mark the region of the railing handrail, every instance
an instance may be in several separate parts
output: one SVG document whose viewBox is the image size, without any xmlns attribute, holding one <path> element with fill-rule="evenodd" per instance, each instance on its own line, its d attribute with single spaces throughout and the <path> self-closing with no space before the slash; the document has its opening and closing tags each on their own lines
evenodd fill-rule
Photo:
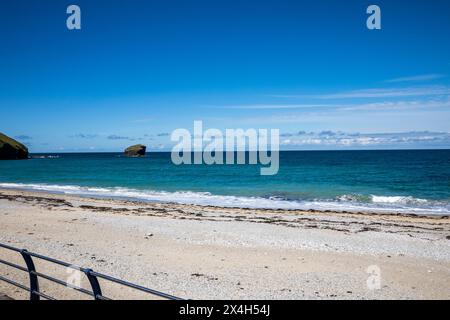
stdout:
<svg viewBox="0 0 450 320">
<path fill-rule="evenodd" d="M 48 300 L 57 300 L 39 291 L 39 278 L 43 278 L 50 281 L 93 297 L 96 300 L 112 300 L 103 295 L 101 289 L 98 278 L 153 295 L 170 300 L 183 300 L 181 298 L 152 289 L 123 280 L 104 274 L 96 272 L 91 269 L 85 268 L 52 258 L 22 249 L 17 248 L 6 244 L 0 243 L 0 248 L 14 251 L 22 255 L 27 267 L 26 268 L 10 262 L 0 259 L 0 264 L 6 265 L 13 268 L 29 273 L 30 283 L 30 288 L 0 275 L 0 281 L 4 281 L 21 289 L 30 292 L 30 300 L 38 300 L 42 297 Z M 76 286 L 37 271 L 34 265 L 33 257 L 37 259 L 42 260 L 79 271 L 85 274 L 89 281 L 92 291 Z"/>
</svg>

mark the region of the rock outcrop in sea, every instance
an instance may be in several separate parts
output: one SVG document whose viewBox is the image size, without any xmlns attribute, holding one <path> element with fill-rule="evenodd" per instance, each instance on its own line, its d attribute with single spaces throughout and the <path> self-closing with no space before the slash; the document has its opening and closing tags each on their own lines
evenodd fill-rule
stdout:
<svg viewBox="0 0 450 320">
<path fill-rule="evenodd" d="M 145 156 L 146 152 L 146 147 L 145 145 L 137 144 L 139 145 L 134 145 L 127 148 L 124 152 L 126 157 L 141 157 Z"/>
<path fill-rule="evenodd" d="M 28 150 L 26 146 L 19 142 L 1 133 L 0 134 L 0 160 L 13 160 L 28 159 Z"/>
</svg>

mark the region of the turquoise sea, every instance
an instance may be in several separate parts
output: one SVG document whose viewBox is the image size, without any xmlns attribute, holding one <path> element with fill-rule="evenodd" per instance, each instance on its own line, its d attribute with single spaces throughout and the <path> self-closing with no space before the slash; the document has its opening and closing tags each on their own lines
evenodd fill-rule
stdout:
<svg viewBox="0 0 450 320">
<path fill-rule="evenodd" d="M 312 209 L 354 211 L 367 210 L 381 212 L 407 212 L 421 214 L 450 214 L 450 150 L 403 150 L 399 151 L 290 151 L 280 152 L 280 172 L 274 176 L 260 176 L 259 165 L 173 165 L 169 153 L 149 153 L 145 158 L 126 158 L 118 153 L 95 153 L 31 154 L 32 159 L 20 161 L 0 161 L 0 187 L 36 190 L 79 195 L 138 199 L 144 201 L 156 201 L 253 208 Z"/>
</svg>

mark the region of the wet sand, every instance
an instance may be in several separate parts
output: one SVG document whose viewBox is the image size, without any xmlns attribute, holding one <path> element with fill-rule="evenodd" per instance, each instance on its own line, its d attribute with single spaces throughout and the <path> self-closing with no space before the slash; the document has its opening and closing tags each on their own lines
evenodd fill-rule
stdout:
<svg viewBox="0 0 450 320">
<path fill-rule="evenodd" d="M 139 202 L 105 199 L 94 199 L 72 196 L 0 189 L 0 242 L 56 258 L 184 298 L 197 299 L 450 299 L 450 220 L 448 216 L 419 216 L 411 214 L 385 214 L 363 213 L 246 209 Z M 60 286 L 43 281 L 41 286 L 44 291 L 59 298 L 80 299 L 84 297 Z M 107 296 L 115 298 L 151 298 L 120 287 L 103 284 Z M 46 263 L 37 262 L 37 269 L 65 280 L 71 275 Z M 0 274 L 28 284 L 26 275 L 0 264 Z M 25 293 L 0 281 L 0 292 L 16 299 L 27 298 Z M 23 264 L 18 255 L 0 248 L 0 258 Z M 369 270 L 379 270 L 380 274 L 370 275 Z M 83 279 L 81 285 L 88 286 L 87 280 Z"/>
</svg>

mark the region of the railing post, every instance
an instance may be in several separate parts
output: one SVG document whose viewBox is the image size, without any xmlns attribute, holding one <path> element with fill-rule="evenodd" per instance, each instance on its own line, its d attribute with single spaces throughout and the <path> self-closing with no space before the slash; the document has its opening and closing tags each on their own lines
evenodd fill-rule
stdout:
<svg viewBox="0 0 450 320">
<path fill-rule="evenodd" d="M 30 300 L 40 300 L 40 298 L 39 294 L 37 294 L 39 291 L 39 284 L 37 275 L 34 272 L 36 271 L 35 266 L 32 259 L 30 255 L 26 249 L 23 249 L 20 251 L 22 256 L 25 261 L 28 270 L 30 282 Z"/>
<path fill-rule="evenodd" d="M 101 299 L 100 296 L 102 296 L 102 292 L 97 277 L 92 274 L 93 269 L 84 269 L 83 271 L 87 277 L 91 285 L 95 300 L 99 300 Z"/>
</svg>

